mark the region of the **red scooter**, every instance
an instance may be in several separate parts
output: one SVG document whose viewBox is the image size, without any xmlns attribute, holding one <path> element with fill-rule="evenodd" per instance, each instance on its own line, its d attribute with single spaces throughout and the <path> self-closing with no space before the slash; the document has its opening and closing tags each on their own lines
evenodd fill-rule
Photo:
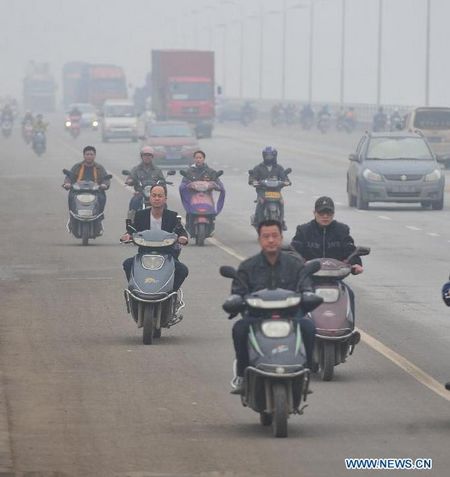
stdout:
<svg viewBox="0 0 450 477">
<path fill-rule="evenodd" d="M 316 340 L 314 352 L 314 369 L 319 370 L 322 381 L 329 381 L 333 378 L 335 366 L 346 361 L 347 357 L 353 353 L 355 345 L 360 341 L 360 334 L 355 329 L 354 317 L 351 308 L 349 292 L 342 280 L 351 273 L 350 260 L 356 256 L 362 256 L 370 254 L 370 248 L 364 247 L 357 247 L 353 253 L 344 261 L 328 258 L 320 258 L 321 268 L 312 277 L 316 294 L 323 298 L 323 303 L 310 314 L 316 327 Z"/>
</svg>

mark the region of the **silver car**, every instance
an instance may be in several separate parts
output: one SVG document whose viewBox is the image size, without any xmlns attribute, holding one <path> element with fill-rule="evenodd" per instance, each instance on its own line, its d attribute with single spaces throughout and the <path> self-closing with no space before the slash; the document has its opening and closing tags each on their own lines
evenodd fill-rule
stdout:
<svg viewBox="0 0 450 477">
<path fill-rule="evenodd" d="M 410 203 L 419 202 L 424 207 L 431 207 L 435 210 L 442 210 L 444 202 L 445 177 L 441 167 L 423 135 L 419 132 L 393 132 L 391 133 L 366 133 L 361 139 L 354 154 L 350 154 L 349 158 L 351 162 L 347 174 L 347 190 L 349 206 L 361 209 L 367 209 L 370 202 L 391 202 Z"/>
</svg>

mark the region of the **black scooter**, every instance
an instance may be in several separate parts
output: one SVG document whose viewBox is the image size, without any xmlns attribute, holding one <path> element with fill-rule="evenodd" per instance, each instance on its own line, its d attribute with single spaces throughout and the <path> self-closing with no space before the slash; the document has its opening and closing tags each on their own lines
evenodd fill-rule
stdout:
<svg viewBox="0 0 450 477">
<path fill-rule="evenodd" d="M 130 241 L 122 243 L 133 243 L 141 248 L 134 258 L 128 288 L 124 290 L 124 294 L 128 313 L 130 313 L 139 328 L 143 328 L 143 344 L 148 345 L 154 344 L 154 339 L 161 337 L 161 329 L 171 327 L 183 319 L 179 312 L 184 306 L 182 289 L 177 292 L 173 290 L 175 267 L 172 249 L 177 246 L 178 235 L 156 229 L 133 233 Z"/>
<path fill-rule="evenodd" d="M 299 324 L 294 326 L 292 319 L 300 309 L 305 314 L 314 309 L 322 303 L 322 298 L 312 293 L 298 293 L 283 289 L 265 289 L 243 296 L 232 295 L 223 305 L 224 310 L 233 317 L 242 312 L 247 312 L 253 316 L 259 317 L 260 321 L 250 327 L 248 347 L 250 365 L 245 369 L 243 394 L 241 398 L 243 407 L 249 407 L 260 414 L 260 421 L 263 426 L 272 425 L 274 437 L 288 437 L 287 421 L 290 414 L 302 414 L 308 391 L 310 370 L 306 366 L 306 354 Z M 305 279 L 320 268 L 320 262 L 308 262 L 302 271 L 302 277 L 299 284 Z M 239 279 L 235 268 L 222 266 L 220 270 L 221 275 L 228 278 Z"/>
<path fill-rule="evenodd" d="M 70 217 L 67 225 L 68 231 L 77 238 L 82 240 L 82 245 L 87 246 L 90 239 L 94 239 L 103 234 L 102 221 L 104 217 L 104 213 L 100 210 L 99 195 L 102 192 L 97 183 L 92 181 L 77 181 L 71 171 L 63 168 L 63 173 L 70 178 L 73 182 L 71 189 L 73 196 L 70 201 L 69 210 Z M 107 175 L 106 179 L 111 179 L 113 175 Z"/>
</svg>

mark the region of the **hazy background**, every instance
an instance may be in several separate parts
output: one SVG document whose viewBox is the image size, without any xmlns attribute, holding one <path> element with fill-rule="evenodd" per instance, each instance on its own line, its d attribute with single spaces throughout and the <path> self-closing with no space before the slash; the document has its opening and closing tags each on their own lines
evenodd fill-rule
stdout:
<svg viewBox="0 0 450 477">
<path fill-rule="evenodd" d="M 112 63 L 124 66 L 130 86 L 141 86 L 150 67 L 150 52 L 152 48 L 185 48 L 214 49 L 216 53 L 216 78 L 227 96 L 239 96 L 241 52 L 243 67 L 242 92 L 244 97 L 259 97 L 260 29 L 263 25 L 262 57 L 263 61 L 262 94 L 263 98 L 281 98 L 283 8 L 286 8 L 286 77 L 285 90 L 287 99 L 306 100 L 308 96 L 308 76 L 311 0 L 164 0 L 0 0 L 0 95 L 11 94 L 21 99 L 22 78 L 29 60 L 49 62 L 59 86 L 58 97 L 61 92 L 61 66 L 68 61 L 80 61 Z M 383 17 L 381 103 L 421 105 L 425 97 L 426 13 L 427 0 L 383 0 Z M 377 41 L 379 0 L 346 0 L 346 21 L 344 103 L 376 103 L 377 75 Z M 339 102 L 340 93 L 341 23 L 343 0 L 314 0 L 313 101 Z M 430 105 L 450 105 L 450 66 L 448 20 L 450 16 L 450 2 L 446 0 L 429 0 L 431 5 Z"/>
</svg>

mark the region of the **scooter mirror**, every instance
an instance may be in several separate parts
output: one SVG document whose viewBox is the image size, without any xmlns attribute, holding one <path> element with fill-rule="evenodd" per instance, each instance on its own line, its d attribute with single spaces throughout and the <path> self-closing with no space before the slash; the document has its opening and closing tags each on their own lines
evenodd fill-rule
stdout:
<svg viewBox="0 0 450 477">
<path fill-rule="evenodd" d="M 221 276 L 228 278 L 232 278 L 233 279 L 237 277 L 237 273 L 235 269 L 233 267 L 229 266 L 221 266 L 219 270 Z"/>
<path fill-rule="evenodd" d="M 222 170 L 218 170 L 216 176 L 217 178 L 223 175 L 224 171 Z"/>
<path fill-rule="evenodd" d="M 309 292 L 304 292 L 302 295 L 301 307 L 304 312 L 307 313 L 312 311 L 322 304 L 323 300 L 323 298 L 313 293 Z"/>
<path fill-rule="evenodd" d="M 179 172 L 181 176 L 186 177 L 187 177 L 187 174 L 185 170 L 180 170 Z"/>
<path fill-rule="evenodd" d="M 316 272 L 321 269 L 321 264 L 319 259 L 313 259 L 315 260 L 308 261 L 300 272 L 299 277 L 298 286 L 300 287 L 304 280 Z"/>
<path fill-rule="evenodd" d="M 355 251 L 358 256 L 365 256 L 370 254 L 371 249 L 368 247 L 358 246 Z"/>
<path fill-rule="evenodd" d="M 114 177 L 110 174 L 109 174 L 105 176 L 105 179 L 109 180 L 113 178 Z"/>
<path fill-rule="evenodd" d="M 174 170 L 169 170 L 167 173 L 168 176 L 171 176 L 176 174 L 176 171 Z"/>
<path fill-rule="evenodd" d="M 292 171 L 292 169 L 291 168 L 287 168 L 285 171 L 286 176 L 287 175 L 291 173 Z"/>
<path fill-rule="evenodd" d="M 253 170 L 248 170 L 248 174 L 250 174 L 250 176 L 253 172 Z"/>
<path fill-rule="evenodd" d="M 126 169 L 122 170 L 122 175 L 126 175 L 127 176 L 131 174 L 129 170 L 124 170 Z"/>
</svg>

